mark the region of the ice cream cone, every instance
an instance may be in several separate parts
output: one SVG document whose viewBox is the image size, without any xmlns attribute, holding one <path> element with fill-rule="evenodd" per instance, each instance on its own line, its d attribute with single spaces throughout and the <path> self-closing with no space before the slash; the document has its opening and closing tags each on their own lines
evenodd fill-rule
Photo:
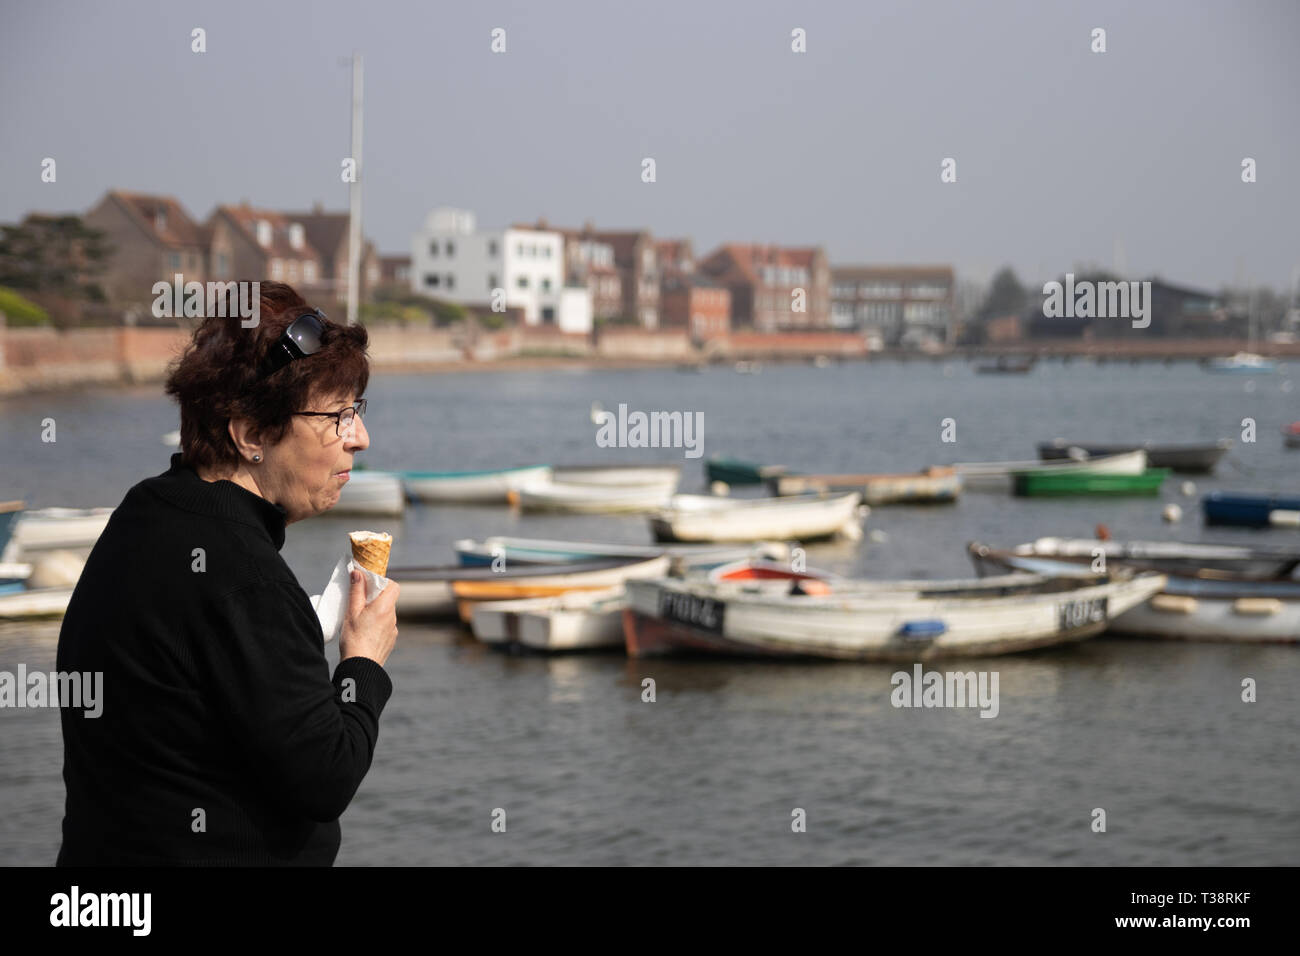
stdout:
<svg viewBox="0 0 1300 956">
<path fill-rule="evenodd" d="M 386 574 L 393 537 L 389 533 L 365 531 L 356 531 L 349 534 L 350 543 L 353 560 L 361 566 L 382 577 Z"/>
</svg>

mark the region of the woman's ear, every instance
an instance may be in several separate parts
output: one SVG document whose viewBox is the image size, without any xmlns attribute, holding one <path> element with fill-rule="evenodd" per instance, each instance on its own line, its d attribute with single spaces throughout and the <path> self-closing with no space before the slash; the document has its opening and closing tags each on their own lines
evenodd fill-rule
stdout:
<svg viewBox="0 0 1300 956">
<path fill-rule="evenodd" d="M 250 420 L 242 419 L 231 419 L 228 423 L 228 432 L 242 460 L 251 461 L 254 455 L 264 456 L 260 433 L 254 424 Z"/>
</svg>

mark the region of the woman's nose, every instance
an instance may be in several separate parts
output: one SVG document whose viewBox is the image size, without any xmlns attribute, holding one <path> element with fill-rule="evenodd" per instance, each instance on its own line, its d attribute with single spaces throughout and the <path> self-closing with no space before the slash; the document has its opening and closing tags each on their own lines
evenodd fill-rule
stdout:
<svg viewBox="0 0 1300 956">
<path fill-rule="evenodd" d="M 369 437 L 364 422 L 360 416 L 355 416 L 353 422 L 353 426 L 345 442 L 345 446 L 351 449 L 363 450 L 369 448 Z"/>
</svg>

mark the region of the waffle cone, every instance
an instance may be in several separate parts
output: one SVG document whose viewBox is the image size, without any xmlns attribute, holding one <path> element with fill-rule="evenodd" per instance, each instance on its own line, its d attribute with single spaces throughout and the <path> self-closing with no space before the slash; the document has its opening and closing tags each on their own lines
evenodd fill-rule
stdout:
<svg viewBox="0 0 1300 956">
<path fill-rule="evenodd" d="M 355 562 L 370 571 L 382 577 L 386 574 L 393 538 L 387 533 L 364 531 L 357 531 L 349 534 L 352 557 Z"/>
</svg>

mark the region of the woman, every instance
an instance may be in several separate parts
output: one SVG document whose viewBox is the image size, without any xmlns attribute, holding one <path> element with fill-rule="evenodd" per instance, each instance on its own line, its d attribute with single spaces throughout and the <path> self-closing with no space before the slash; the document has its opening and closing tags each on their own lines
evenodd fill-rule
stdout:
<svg viewBox="0 0 1300 956">
<path fill-rule="evenodd" d="M 371 765 L 382 711 L 393 689 L 383 666 L 395 644 L 397 584 L 389 584 L 368 607 L 359 574 L 353 574 L 348 612 L 340 637 L 340 660 L 331 680 L 315 609 L 279 553 L 287 525 L 327 510 L 337 502 L 356 455 L 370 445 L 362 417 L 368 374 L 365 329 L 333 324 L 284 283 L 261 283 L 258 324 L 244 329 L 236 309 L 204 320 L 171 371 L 165 389 L 181 406 L 181 449 L 165 473 L 139 482 L 125 495 L 90 555 L 62 623 L 57 658 L 59 671 L 102 672 L 103 710 L 97 719 L 70 708 L 62 709 L 67 797 L 59 865 L 331 865 L 341 844 L 340 818 Z"/>
</svg>

